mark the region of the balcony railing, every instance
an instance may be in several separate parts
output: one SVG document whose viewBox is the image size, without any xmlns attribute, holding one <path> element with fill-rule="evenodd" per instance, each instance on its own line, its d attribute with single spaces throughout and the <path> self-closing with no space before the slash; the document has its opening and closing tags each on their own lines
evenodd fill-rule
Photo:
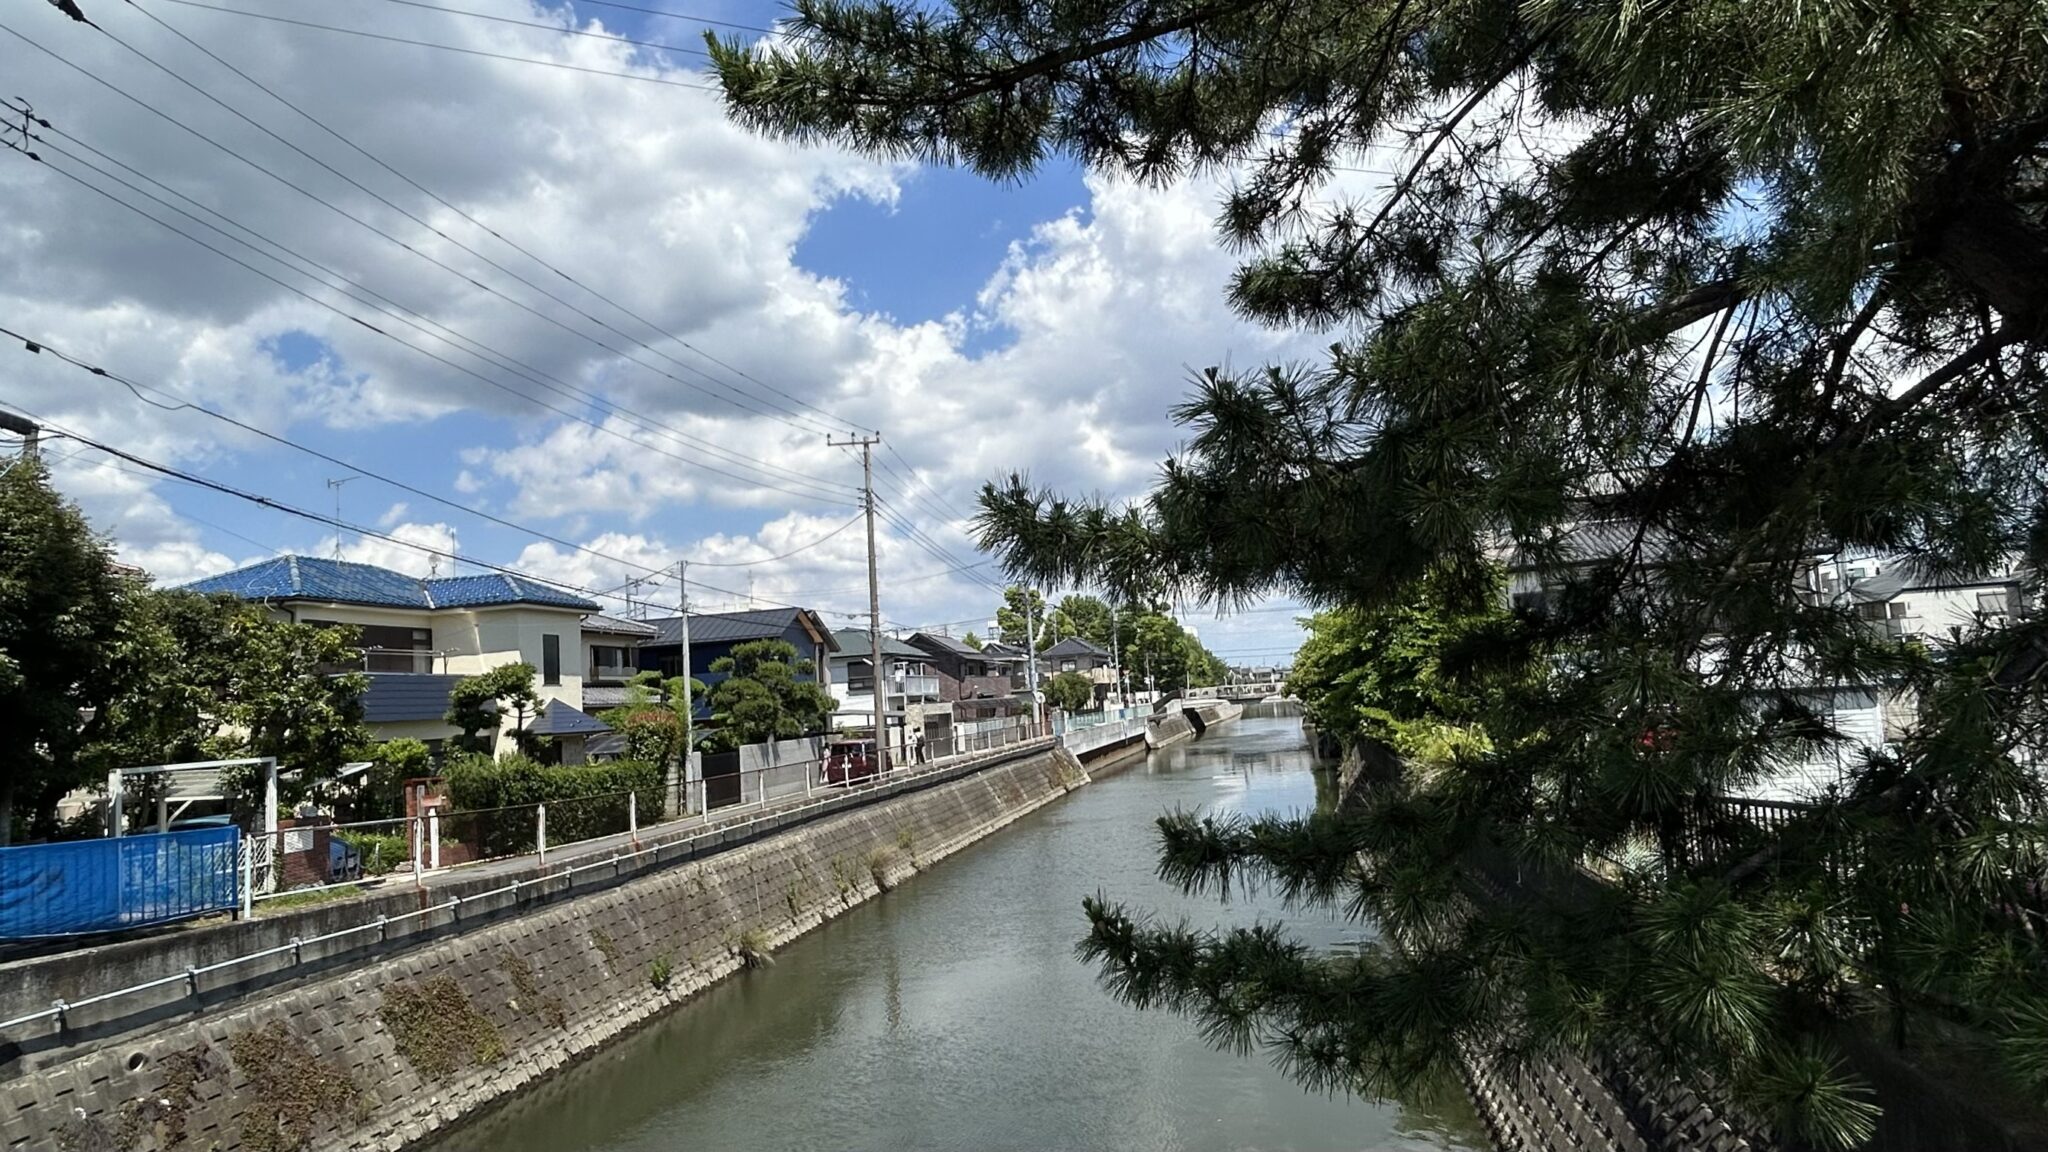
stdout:
<svg viewBox="0 0 2048 1152">
<path fill-rule="evenodd" d="M 923 675 L 907 675 L 895 677 L 891 689 L 892 694 L 913 697 L 937 697 L 940 693 L 940 681 L 937 676 Z"/>
<path fill-rule="evenodd" d="M 425 649 L 404 649 L 366 648 L 361 650 L 363 671 L 377 673 L 429 674 L 438 670 L 439 653 Z"/>
<path fill-rule="evenodd" d="M 590 671 L 590 678 L 597 681 L 629 681 L 639 673 L 639 668 L 631 666 L 594 664 Z"/>
</svg>

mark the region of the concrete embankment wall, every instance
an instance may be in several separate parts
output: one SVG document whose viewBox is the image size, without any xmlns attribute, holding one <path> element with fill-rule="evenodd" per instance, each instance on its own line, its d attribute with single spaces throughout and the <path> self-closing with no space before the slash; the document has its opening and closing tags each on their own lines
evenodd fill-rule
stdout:
<svg viewBox="0 0 2048 1152">
<path fill-rule="evenodd" d="M 1178 709 L 1148 718 L 1145 738 L 1148 747 L 1155 749 L 1192 739 L 1197 735 L 1197 730 L 1183 712 Z"/>
<path fill-rule="evenodd" d="M 1060 737 L 1061 746 L 1092 767 L 1098 760 L 1117 759 L 1146 750 L 1145 738 L 1148 726 L 1148 717 L 1133 717 L 1068 732 Z"/>
<path fill-rule="evenodd" d="M 214 1152 L 326 1152 L 403 1149 L 660 1014 L 750 961 L 1087 781 L 1079 762 L 1063 750 L 1044 749 L 925 788 L 511 917 L 498 918 L 432 943 L 170 1024 L 142 1038 L 103 1044 L 0 1086 L 0 1150 L 210 1149 Z"/>
</svg>

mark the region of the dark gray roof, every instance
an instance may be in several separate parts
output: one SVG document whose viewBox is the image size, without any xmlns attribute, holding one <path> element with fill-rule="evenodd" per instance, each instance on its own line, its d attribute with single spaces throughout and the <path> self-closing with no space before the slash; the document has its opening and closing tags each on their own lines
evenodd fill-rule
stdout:
<svg viewBox="0 0 2048 1152">
<path fill-rule="evenodd" d="M 692 643 L 731 643 L 780 637 L 796 623 L 800 614 L 810 616 L 812 626 L 825 640 L 827 647 L 836 649 L 836 640 L 809 609 L 779 608 L 726 613 L 690 614 L 689 623 Z M 647 621 L 657 629 L 657 635 L 645 642 L 653 646 L 680 645 L 682 641 L 682 618 L 678 616 Z"/>
<path fill-rule="evenodd" d="M 979 658 L 981 653 L 957 638 L 938 633 L 922 631 L 912 634 L 911 642 L 927 652 L 939 651 L 968 658 Z"/>
<path fill-rule="evenodd" d="M 1108 658 L 1108 651 L 1082 638 L 1076 637 L 1069 637 L 1045 649 L 1040 655 L 1044 658 L 1063 658 L 1085 656 L 1100 658 Z"/>
<path fill-rule="evenodd" d="M 840 654 L 855 659 L 871 656 L 872 645 L 869 632 L 857 629 L 841 629 L 834 634 Z M 929 653 L 893 637 L 883 636 L 882 641 L 883 655 L 923 660 Z"/>
<path fill-rule="evenodd" d="M 386 723 L 445 719 L 452 690 L 465 676 L 448 674 L 370 673 L 367 678 L 369 683 L 362 697 L 365 723 Z"/>
<path fill-rule="evenodd" d="M 650 637 L 657 635 L 659 630 L 653 625 L 642 621 L 624 619 L 602 614 L 591 614 L 582 620 L 582 630 L 587 633 L 596 633 L 612 635 Z"/>
<path fill-rule="evenodd" d="M 539 715 L 527 730 L 534 735 L 547 736 L 593 735 L 611 731 L 609 726 L 583 712 L 564 700 L 556 699 L 544 704 Z"/>
<path fill-rule="evenodd" d="M 980 652 L 982 658 L 993 661 L 1019 661 L 1025 659 L 1026 654 L 1021 647 L 997 641 L 986 644 Z"/>
</svg>

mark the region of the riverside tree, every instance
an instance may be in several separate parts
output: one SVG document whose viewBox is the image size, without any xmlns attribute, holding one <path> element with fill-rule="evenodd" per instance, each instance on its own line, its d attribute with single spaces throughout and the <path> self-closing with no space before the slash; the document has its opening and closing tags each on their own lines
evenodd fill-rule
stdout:
<svg viewBox="0 0 2048 1152">
<path fill-rule="evenodd" d="M 814 661 L 800 658 L 794 644 L 774 639 L 744 642 L 710 664 L 710 671 L 727 677 L 710 686 L 706 700 L 717 728 L 705 741 L 716 750 L 729 750 L 748 744 L 804 736 L 826 731 L 837 704 L 829 692 L 813 680 L 801 679 L 815 673 Z"/>
<path fill-rule="evenodd" d="M 1895 644 L 1810 587 L 1816 553 L 1863 550 L 1909 556 L 1936 575 L 2047 561 L 2048 7 L 2029 0 L 1591 3 L 1374 0 L 959 0 L 947 11 L 855 0 L 800 0 L 784 36 L 762 48 L 712 42 L 731 116 L 762 132 L 1019 178 L 1053 155 L 1150 182 L 1230 166 L 1218 231 L 1247 255 L 1228 292 L 1245 316 L 1328 334 L 1323 360 L 1202 374 L 1177 416 L 1191 436 L 1145 501 L 1111 508 L 1002 481 L 983 494 L 983 534 L 1021 580 L 1227 603 L 1279 591 L 1325 607 L 1399 603 L 1426 575 L 1453 612 L 1474 610 L 1498 556 L 1516 557 L 1550 594 L 1448 653 L 1444 673 L 1483 681 L 1488 748 L 1466 749 L 1446 771 L 1376 787 L 1363 804 L 1301 822 L 1168 820 L 1163 869 L 1193 889 L 1275 877 L 1288 895 L 1369 912 L 1393 947 L 1350 958 L 1315 956 L 1270 928 L 1217 936 L 1166 928 L 1092 901 L 1088 947 L 1129 1000 L 1194 1012 L 1219 1040 L 1266 1049 L 1309 1084 L 1383 1094 L 1476 1046 L 1511 1060 L 1610 1043 L 1677 1072 L 1706 1072 L 1788 1141 L 1841 1148 L 1871 1132 L 1878 1105 L 1831 1037 L 1876 1006 L 1905 1037 L 1913 1015 L 1937 1012 L 1989 1035 L 2010 1076 L 2048 1088 L 2048 959 L 2029 923 L 2043 860 L 2044 621 L 2015 612 L 1932 652 Z M 1911 738 L 1849 766 L 1809 816 L 1763 828 L 1720 802 L 1834 738 L 1808 690 L 1846 682 L 1919 702 Z M 1481 851 L 1548 868 L 1635 860 L 1605 898 L 1524 910 L 1475 898 L 1464 865 Z M 1346 194 L 1351 167 L 1389 171 L 1370 192 Z"/>
</svg>

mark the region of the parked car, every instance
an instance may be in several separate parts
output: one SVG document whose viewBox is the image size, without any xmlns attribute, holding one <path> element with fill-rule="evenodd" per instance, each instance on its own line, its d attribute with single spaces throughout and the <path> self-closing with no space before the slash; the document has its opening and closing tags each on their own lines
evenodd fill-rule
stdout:
<svg viewBox="0 0 2048 1152">
<path fill-rule="evenodd" d="M 822 781 L 829 786 L 844 785 L 874 776 L 878 770 L 873 752 L 874 746 L 872 740 L 834 741 L 827 746 Z"/>
</svg>

